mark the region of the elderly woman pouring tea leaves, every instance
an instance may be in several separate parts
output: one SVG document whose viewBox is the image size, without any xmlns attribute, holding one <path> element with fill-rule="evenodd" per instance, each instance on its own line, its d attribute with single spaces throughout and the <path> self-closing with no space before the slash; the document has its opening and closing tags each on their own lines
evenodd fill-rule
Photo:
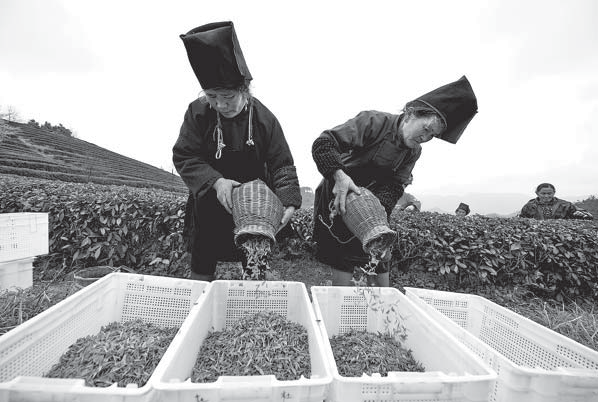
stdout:
<svg viewBox="0 0 598 402">
<path fill-rule="evenodd" d="M 389 217 L 411 175 L 412 170 L 421 153 L 421 144 L 437 137 L 453 144 L 457 142 L 466 127 L 477 112 L 477 100 L 468 79 L 464 76 L 458 80 L 436 89 L 406 104 L 400 115 L 377 111 L 364 111 L 343 124 L 323 132 L 312 144 L 313 158 L 323 178 L 315 193 L 314 210 L 314 239 L 317 243 L 317 258 L 333 267 L 333 285 L 350 286 L 355 268 L 368 263 L 369 259 L 356 238 L 351 239 L 352 234 L 341 218 L 346 212 L 346 197 L 351 192 L 360 193 L 360 187 L 368 188 L 380 201 Z M 379 286 L 389 286 L 389 265 L 390 255 L 385 255 L 382 262 L 377 265 L 375 283 Z"/>
<path fill-rule="evenodd" d="M 190 103 L 184 117 L 179 136 L 173 148 L 173 162 L 178 172 L 190 191 L 185 220 L 186 229 L 191 227 L 191 279 L 213 281 L 217 261 L 242 260 L 246 258 L 233 243 L 232 190 L 241 184 L 257 179 L 263 180 L 282 202 L 284 210 L 280 225 L 284 226 L 301 205 L 301 194 L 293 158 L 278 120 L 260 101 L 251 95 L 249 85 L 252 78 L 244 59 L 232 22 L 217 22 L 198 27 L 181 36 L 192 68 L 203 90 L 203 96 Z"/>
</svg>

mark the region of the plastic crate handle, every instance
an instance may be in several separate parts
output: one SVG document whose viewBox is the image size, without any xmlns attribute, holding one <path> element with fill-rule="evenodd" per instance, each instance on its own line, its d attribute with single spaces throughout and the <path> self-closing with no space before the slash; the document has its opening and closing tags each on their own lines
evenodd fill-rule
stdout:
<svg viewBox="0 0 598 402">
<path fill-rule="evenodd" d="M 275 375 L 260 375 L 256 376 L 220 376 L 216 382 L 220 387 L 220 396 L 222 400 L 233 401 L 268 400 L 272 394 L 272 388 L 277 381 Z"/>
<path fill-rule="evenodd" d="M 598 373 L 596 370 L 581 368 L 559 367 L 555 371 L 564 374 L 561 378 L 562 383 L 572 386 L 576 388 L 589 388 L 594 389 L 598 388 Z"/>
<path fill-rule="evenodd" d="M 407 394 L 411 394 L 430 393 L 439 394 L 443 392 L 445 385 L 437 380 L 449 379 L 450 377 L 441 372 L 426 372 L 424 383 L 422 380 L 422 373 L 416 372 L 388 372 L 387 378 L 395 378 L 401 382 L 393 384 L 393 389 L 396 393 Z M 414 381 L 409 381 L 411 376 Z"/>
<path fill-rule="evenodd" d="M 81 378 L 77 379 L 48 378 L 31 376 L 18 376 L 6 383 L 8 389 L 16 391 L 20 391 L 24 390 L 28 392 L 34 392 L 38 391 L 46 393 L 50 391 L 71 391 L 75 389 L 84 388 L 85 386 L 85 380 Z"/>
</svg>

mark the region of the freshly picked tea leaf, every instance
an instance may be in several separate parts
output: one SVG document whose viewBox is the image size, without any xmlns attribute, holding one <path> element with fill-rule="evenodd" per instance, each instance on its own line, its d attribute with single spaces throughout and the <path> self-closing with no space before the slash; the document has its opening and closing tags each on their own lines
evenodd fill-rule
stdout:
<svg viewBox="0 0 598 402">
<path fill-rule="evenodd" d="M 253 376 L 274 374 L 278 380 L 296 380 L 302 376 L 309 378 L 311 374 L 308 337 L 306 329 L 301 325 L 290 321 L 280 315 L 270 311 L 263 311 L 240 319 L 229 328 L 219 331 L 211 332 L 203 342 L 191 375 L 191 382 L 212 382 L 217 380 L 219 376 Z"/>
<path fill-rule="evenodd" d="M 382 376 L 387 376 L 389 371 L 410 372 L 424 372 L 425 370 L 421 363 L 417 362 L 414 358 L 411 351 L 403 347 L 401 343 L 394 338 L 386 334 L 375 333 L 352 330 L 348 332 L 331 337 L 330 342 L 339 374 L 346 377 L 361 377 L 364 373 L 370 375 L 377 372 Z"/>
<path fill-rule="evenodd" d="M 146 323 L 139 319 L 122 323 L 114 322 L 102 327 L 99 333 L 78 339 L 61 357 L 59 362 L 52 367 L 45 377 L 56 378 L 84 378 L 87 386 L 102 387 L 107 387 L 115 383 L 122 387 L 135 382 L 139 387 L 144 386 L 177 332 L 178 328 L 163 328 L 151 323 Z"/>
</svg>

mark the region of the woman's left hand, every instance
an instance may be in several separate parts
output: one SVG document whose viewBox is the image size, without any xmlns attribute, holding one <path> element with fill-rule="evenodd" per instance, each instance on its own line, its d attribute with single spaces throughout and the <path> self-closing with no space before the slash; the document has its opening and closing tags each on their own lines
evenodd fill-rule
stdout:
<svg viewBox="0 0 598 402">
<path fill-rule="evenodd" d="M 294 206 L 288 206 L 285 210 L 282 217 L 281 222 L 280 228 L 284 227 L 290 220 L 292 217 L 295 211 L 296 210 Z"/>
</svg>

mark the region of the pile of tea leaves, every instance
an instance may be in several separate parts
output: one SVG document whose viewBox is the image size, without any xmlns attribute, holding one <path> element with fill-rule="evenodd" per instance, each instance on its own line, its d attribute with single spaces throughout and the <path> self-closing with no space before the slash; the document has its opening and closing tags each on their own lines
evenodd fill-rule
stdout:
<svg viewBox="0 0 598 402">
<path fill-rule="evenodd" d="M 232 326 L 221 331 L 212 331 L 203 342 L 191 375 L 191 382 L 212 382 L 217 380 L 219 376 L 242 376 L 275 375 L 278 380 L 296 380 L 302 377 L 309 378 L 311 374 L 308 337 L 306 329 L 301 325 L 290 321 L 280 315 L 270 311 L 264 311 L 246 316 L 235 322 Z"/>
<path fill-rule="evenodd" d="M 390 371 L 409 372 L 424 372 L 425 370 L 422 364 L 416 361 L 412 354 L 411 350 L 404 348 L 400 342 L 387 334 L 373 333 L 362 331 L 351 330 L 343 334 L 332 336 L 330 342 L 339 374 L 345 377 L 361 377 L 364 373 L 370 375 L 377 372 L 382 376 L 387 376 Z"/>
<path fill-rule="evenodd" d="M 115 383 L 120 387 L 124 387 L 128 384 L 135 383 L 140 387 L 146 384 L 178 330 L 176 327 L 164 328 L 151 323 L 146 323 L 139 319 L 122 323 L 114 322 L 102 327 L 99 333 L 78 339 L 61 357 L 59 362 L 52 367 L 45 377 L 56 378 L 84 378 L 87 386 L 102 387 L 107 387 Z"/>
</svg>

